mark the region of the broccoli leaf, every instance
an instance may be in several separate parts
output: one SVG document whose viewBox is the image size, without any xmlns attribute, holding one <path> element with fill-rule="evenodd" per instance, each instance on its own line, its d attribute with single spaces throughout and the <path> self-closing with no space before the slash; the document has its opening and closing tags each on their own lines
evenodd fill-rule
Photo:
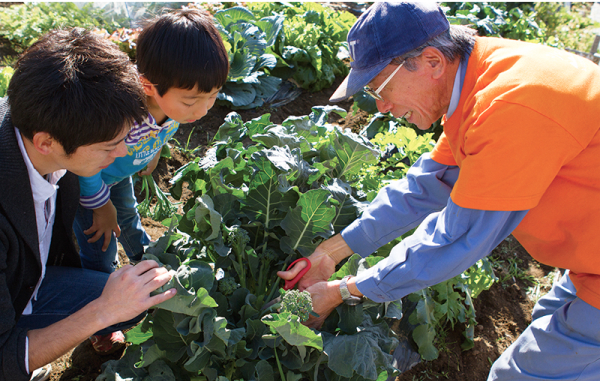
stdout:
<svg viewBox="0 0 600 381">
<path fill-rule="evenodd" d="M 296 250 L 304 256 L 310 255 L 316 247 L 314 240 L 318 237 L 327 238 L 333 234 L 333 227 L 331 222 L 335 216 L 335 208 L 328 203 L 328 200 L 331 195 L 327 190 L 321 189 L 314 189 L 303 194 L 300 198 L 297 206 L 288 213 L 281 223 L 282 228 L 286 231 L 287 235 L 281 239 L 281 247 L 283 251 L 289 254 L 294 254 Z"/>
<path fill-rule="evenodd" d="M 328 354 L 328 364 L 329 368 L 341 376 L 351 378 L 355 373 L 362 377 L 372 380 L 378 379 L 378 375 L 383 371 L 388 371 L 389 376 L 396 370 L 390 365 L 392 362 L 392 357 L 389 353 L 396 347 L 398 343 L 397 339 L 388 336 L 389 329 L 384 322 L 376 325 L 372 322 L 368 314 L 364 314 L 364 321 L 357 333 L 350 335 L 338 335 L 324 334 L 323 338 L 324 346 L 324 352 Z"/>
<path fill-rule="evenodd" d="M 297 192 L 289 190 L 282 192 L 279 186 L 278 173 L 274 168 L 270 161 L 263 155 L 257 155 L 253 157 L 257 171 L 250 184 L 250 191 L 244 202 L 245 205 L 244 209 L 246 213 L 254 219 L 262 222 L 268 230 L 279 225 L 284 216 L 283 212 L 296 205 L 299 197 Z"/>
<path fill-rule="evenodd" d="M 302 324 L 299 319 L 290 313 L 281 313 L 279 314 L 271 314 L 262 318 L 262 322 L 271 327 L 272 331 L 281 335 L 285 341 L 294 346 L 309 346 L 323 351 L 323 341 L 321 336 Z"/>
</svg>

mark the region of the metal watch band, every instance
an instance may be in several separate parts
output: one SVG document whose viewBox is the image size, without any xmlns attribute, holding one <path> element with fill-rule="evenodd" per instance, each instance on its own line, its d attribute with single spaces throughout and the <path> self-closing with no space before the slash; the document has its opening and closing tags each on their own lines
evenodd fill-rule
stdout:
<svg viewBox="0 0 600 381">
<path fill-rule="evenodd" d="M 357 296 L 353 296 L 350 292 L 347 285 L 347 281 L 351 276 L 352 275 L 347 275 L 342 278 L 342 280 L 340 284 L 340 291 L 342 298 L 342 299 L 346 304 L 353 305 L 359 304 L 362 300 L 362 298 Z"/>
<path fill-rule="evenodd" d="M 343 277 L 343 278 L 340 285 L 340 291 L 342 298 L 344 301 L 351 297 L 352 296 L 348 289 L 347 284 L 347 280 L 352 276 L 348 275 L 347 275 Z"/>
</svg>

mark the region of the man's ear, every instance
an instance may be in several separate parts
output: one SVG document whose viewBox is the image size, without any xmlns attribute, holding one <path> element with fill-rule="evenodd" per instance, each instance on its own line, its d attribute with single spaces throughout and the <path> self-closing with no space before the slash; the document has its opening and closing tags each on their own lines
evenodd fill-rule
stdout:
<svg viewBox="0 0 600 381">
<path fill-rule="evenodd" d="M 43 155 L 49 155 L 52 151 L 56 149 L 58 143 L 49 133 L 45 132 L 38 132 L 34 134 L 32 141 L 34 147 L 39 153 Z"/>
<path fill-rule="evenodd" d="M 431 73 L 433 79 L 440 79 L 448 68 L 448 62 L 446 58 L 441 51 L 436 48 L 432 47 L 426 47 L 422 52 L 423 61 L 426 66 Z"/>
<path fill-rule="evenodd" d="M 145 94 L 148 96 L 154 97 L 158 93 L 154 84 L 151 83 L 144 75 L 140 75 L 139 77 Z"/>
</svg>

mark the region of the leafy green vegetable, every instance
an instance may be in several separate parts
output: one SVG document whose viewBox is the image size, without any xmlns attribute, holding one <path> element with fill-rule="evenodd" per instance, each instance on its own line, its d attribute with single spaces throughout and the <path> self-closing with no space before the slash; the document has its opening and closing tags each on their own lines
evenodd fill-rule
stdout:
<svg viewBox="0 0 600 381">
<path fill-rule="evenodd" d="M 71 2 L 27 2 L 23 4 L 16 4 L 2 9 L 0 13 L 0 37 L 6 39 L 17 53 L 21 53 L 41 36 L 51 30 L 67 27 L 82 27 L 88 29 L 101 26 L 111 31 L 118 26 L 103 19 L 103 11 L 94 7 L 92 3 L 84 4 L 81 9 Z"/>
<path fill-rule="evenodd" d="M 152 175 L 145 175 L 140 177 L 136 175 L 137 177 L 141 178 L 142 184 L 140 192 L 145 195 L 143 201 L 138 204 L 137 209 L 141 217 L 149 217 L 157 221 L 161 221 L 170 217 L 176 212 L 177 208 L 168 198 L 168 194 L 164 193 L 156 183 Z M 156 203 L 154 208 L 150 207 L 154 197 L 156 197 Z"/>
<path fill-rule="evenodd" d="M 290 77 L 301 87 L 314 92 L 331 86 L 337 76 L 343 76 L 347 74 L 349 69 L 342 59 L 349 57 L 346 40 L 348 31 L 356 20 L 355 16 L 348 12 L 334 10 L 329 7 L 313 2 L 297 2 L 287 3 L 267 2 L 247 3 L 253 11 L 261 15 L 281 14 L 285 15 L 283 34 L 272 48 L 273 52 L 281 58 L 277 67 L 270 72 L 275 75 L 284 78 Z"/>
<path fill-rule="evenodd" d="M 543 41 L 545 37 L 545 30 L 539 26 L 534 17 L 535 15 L 533 9 L 522 4 L 512 4 L 508 2 L 489 3 L 487 2 L 479 2 L 477 3 L 444 3 L 445 7 L 445 12 L 450 22 L 454 24 L 471 25 L 477 28 L 479 35 L 492 36 L 498 36 L 518 40 L 537 42 Z"/>
<path fill-rule="evenodd" d="M 218 26 L 229 55 L 230 69 L 228 79 L 218 96 L 218 103 L 227 105 L 234 109 L 248 109 L 260 106 L 277 91 L 282 79 L 266 74 L 265 69 L 273 69 L 278 61 L 273 54 L 268 53 L 267 49 L 273 45 L 282 28 L 283 22 L 283 16 L 269 16 L 258 19 L 247 9 L 243 7 L 234 7 L 216 12 L 214 17 L 219 22 Z"/>
</svg>

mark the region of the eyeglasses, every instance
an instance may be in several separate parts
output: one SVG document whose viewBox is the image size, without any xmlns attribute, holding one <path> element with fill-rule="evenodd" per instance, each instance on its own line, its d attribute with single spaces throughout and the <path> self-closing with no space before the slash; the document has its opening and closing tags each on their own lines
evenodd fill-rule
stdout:
<svg viewBox="0 0 600 381">
<path fill-rule="evenodd" d="M 373 98 L 379 101 L 384 101 L 383 97 L 379 94 L 392 78 L 399 70 L 403 65 L 406 61 L 405 59 L 391 74 L 378 88 L 377 90 L 372 90 L 370 87 L 366 86 L 364 88 L 365 93 L 372 97 Z"/>
</svg>

